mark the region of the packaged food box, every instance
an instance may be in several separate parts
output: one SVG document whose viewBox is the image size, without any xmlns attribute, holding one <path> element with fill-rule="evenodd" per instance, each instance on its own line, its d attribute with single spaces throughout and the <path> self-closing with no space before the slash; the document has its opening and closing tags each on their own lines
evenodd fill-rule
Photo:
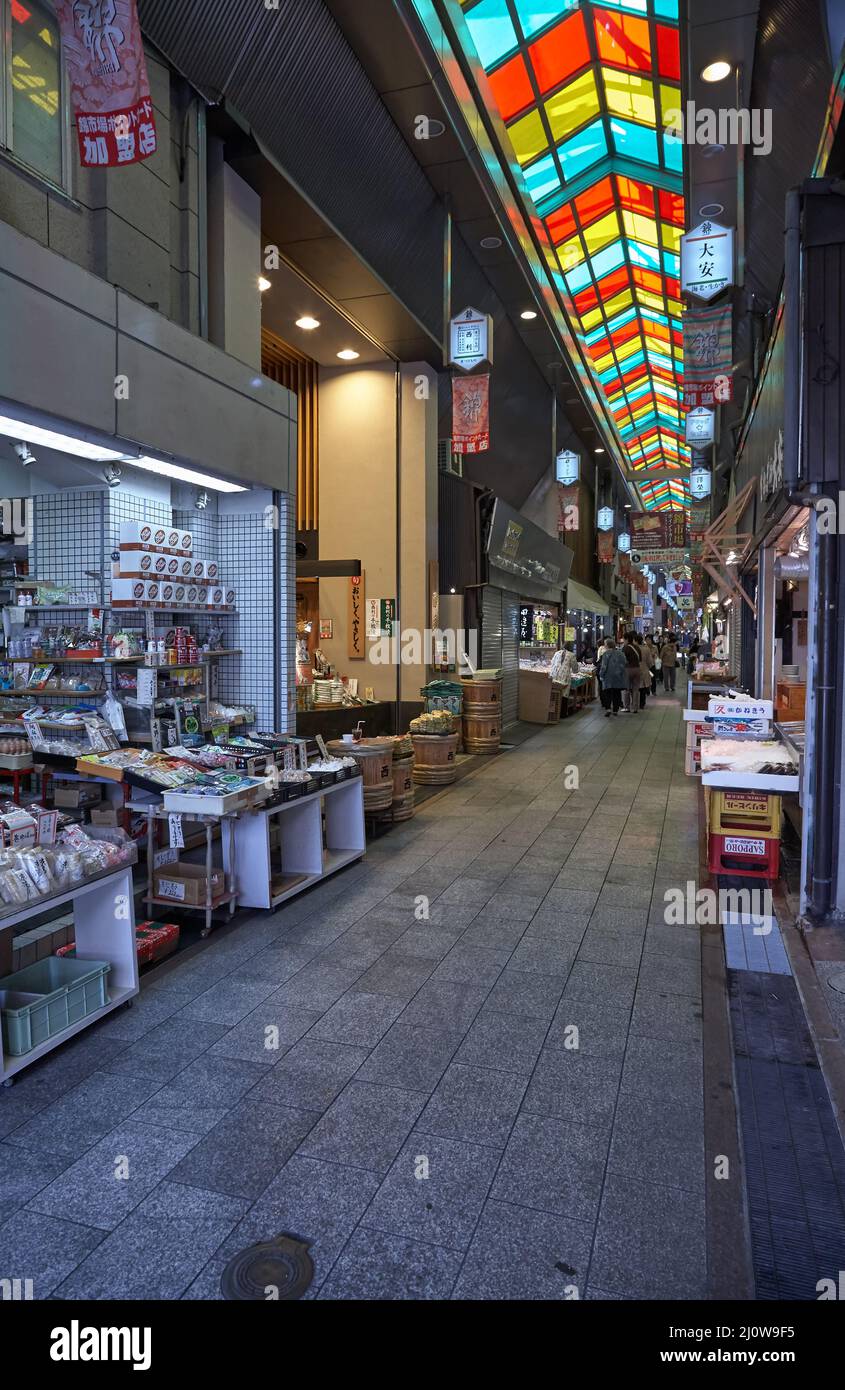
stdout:
<svg viewBox="0 0 845 1390">
<path fill-rule="evenodd" d="M 205 560 L 205 578 L 212 582 L 220 579 L 220 568 L 218 560 Z"/>
<path fill-rule="evenodd" d="M 120 577 L 111 581 L 111 598 L 113 606 L 122 607 L 138 607 L 146 605 L 147 580 L 141 579 L 132 579 Z"/>
<path fill-rule="evenodd" d="M 210 894 L 212 901 L 219 899 L 225 893 L 225 877 L 222 869 L 213 869 L 209 878 L 204 866 L 185 863 L 178 863 L 154 871 L 154 896 L 194 906 L 205 905 L 208 899 L 210 885 Z"/>
</svg>

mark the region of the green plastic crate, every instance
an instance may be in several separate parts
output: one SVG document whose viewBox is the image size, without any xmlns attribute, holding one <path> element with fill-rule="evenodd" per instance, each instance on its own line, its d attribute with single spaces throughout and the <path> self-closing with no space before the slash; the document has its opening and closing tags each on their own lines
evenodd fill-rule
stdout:
<svg viewBox="0 0 845 1390">
<path fill-rule="evenodd" d="M 23 1055 L 53 1036 L 101 1008 L 107 1003 L 106 976 L 111 968 L 110 962 L 49 957 L 0 980 L 0 1001 L 4 1052 L 12 1056 Z M 20 996 L 30 996 L 30 1003 L 22 1002 Z"/>
</svg>

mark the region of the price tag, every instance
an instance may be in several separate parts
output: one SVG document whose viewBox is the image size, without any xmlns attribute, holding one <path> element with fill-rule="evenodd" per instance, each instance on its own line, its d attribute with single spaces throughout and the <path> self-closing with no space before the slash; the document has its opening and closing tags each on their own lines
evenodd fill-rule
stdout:
<svg viewBox="0 0 845 1390">
<path fill-rule="evenodd" d="M 169 864 L 173 864 L 178 862 L 178 849 L 174 848 L 167 848 L 157 852 L 154 857 L 154 867 L 157 869 Z"/>
<path fill-rule="evenodd" d="M 316 742 L 321 755 L 324 760 L 329 759 L 329 754 L 325 743 L 321 735 L 317 734 L 316 737 Z"/>
<path fill-rule="evenodd" d="M 184 839 L 182 825 L 182 817 L 180 813 L 170 813 L 168 818 L 169 826 L 169 841 L 171 849 L 179 850 L 184 848 Z"/>
<path fill-rule="evenodd" d="M 158 896 L 182 901 L 185 897 L 185 884 L 174 880 L 160 879 L 158 882 Z"/>
<path fill-rule="evenodd" d="M 137 674 L 137 688 L 136 697 L 139 705 L 147 707 L 152 705 L 155 697 L 156 687 L 156 671 L 152 668 L 139 668 Z"/>
</svg>

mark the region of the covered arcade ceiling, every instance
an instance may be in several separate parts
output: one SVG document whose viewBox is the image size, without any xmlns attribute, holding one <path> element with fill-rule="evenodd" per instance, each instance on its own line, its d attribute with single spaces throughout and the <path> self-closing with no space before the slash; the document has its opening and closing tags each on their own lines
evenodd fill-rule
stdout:
<svg viewBox="0 0 845 1390">
<path fill-rule="evenodd" d="M 689 470 L 689 452 L 683 441 L 683 363 L 678 241 L 684 229 L 683 144 L 670 130 L 682 104 L 677 0 L 463 0 L 448 9 L 467 63 L 475 73 L 477 95 L 504 123 L 502 155 L 518 176 L 516 183 L 530 216 L 542 223 L 547 264 L 573 332 L 577 335 L 596 384 L 605 398 L 632 472 L 643 474 L 637 486 L 648 509 L 688 505 L 688 488 L 680 470 Z"/>
</svg>

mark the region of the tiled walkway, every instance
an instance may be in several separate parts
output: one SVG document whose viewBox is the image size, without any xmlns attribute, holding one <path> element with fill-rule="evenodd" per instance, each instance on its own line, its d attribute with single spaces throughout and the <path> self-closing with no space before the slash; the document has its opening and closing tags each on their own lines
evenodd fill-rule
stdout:
<svg viewBox="0 0 845 1390">
<path fill-rule="evenodd" d="M 595 706 L 486 765 L 373 846 L 364 862 L 275 915 L 246 918 L 203 951 L 158 972 L 138 1001 L 24 1075 L 0 1102 L 0 1277 L 33 1278 L 36 1298 L 215 1298 L 229 1256 L 251 1243 L 287 1230 L 309 1240 L 317 1271 L 310 1295 L 325 1298 L 568 1298 L 695 1298 L 707 1295 L 699 930 L 664 924 L 663 891 L 697 880 L 698 787 L 684 775 L 680 702 L 663 696 L 638 715 L 605 720 Z"/>
</svg>

